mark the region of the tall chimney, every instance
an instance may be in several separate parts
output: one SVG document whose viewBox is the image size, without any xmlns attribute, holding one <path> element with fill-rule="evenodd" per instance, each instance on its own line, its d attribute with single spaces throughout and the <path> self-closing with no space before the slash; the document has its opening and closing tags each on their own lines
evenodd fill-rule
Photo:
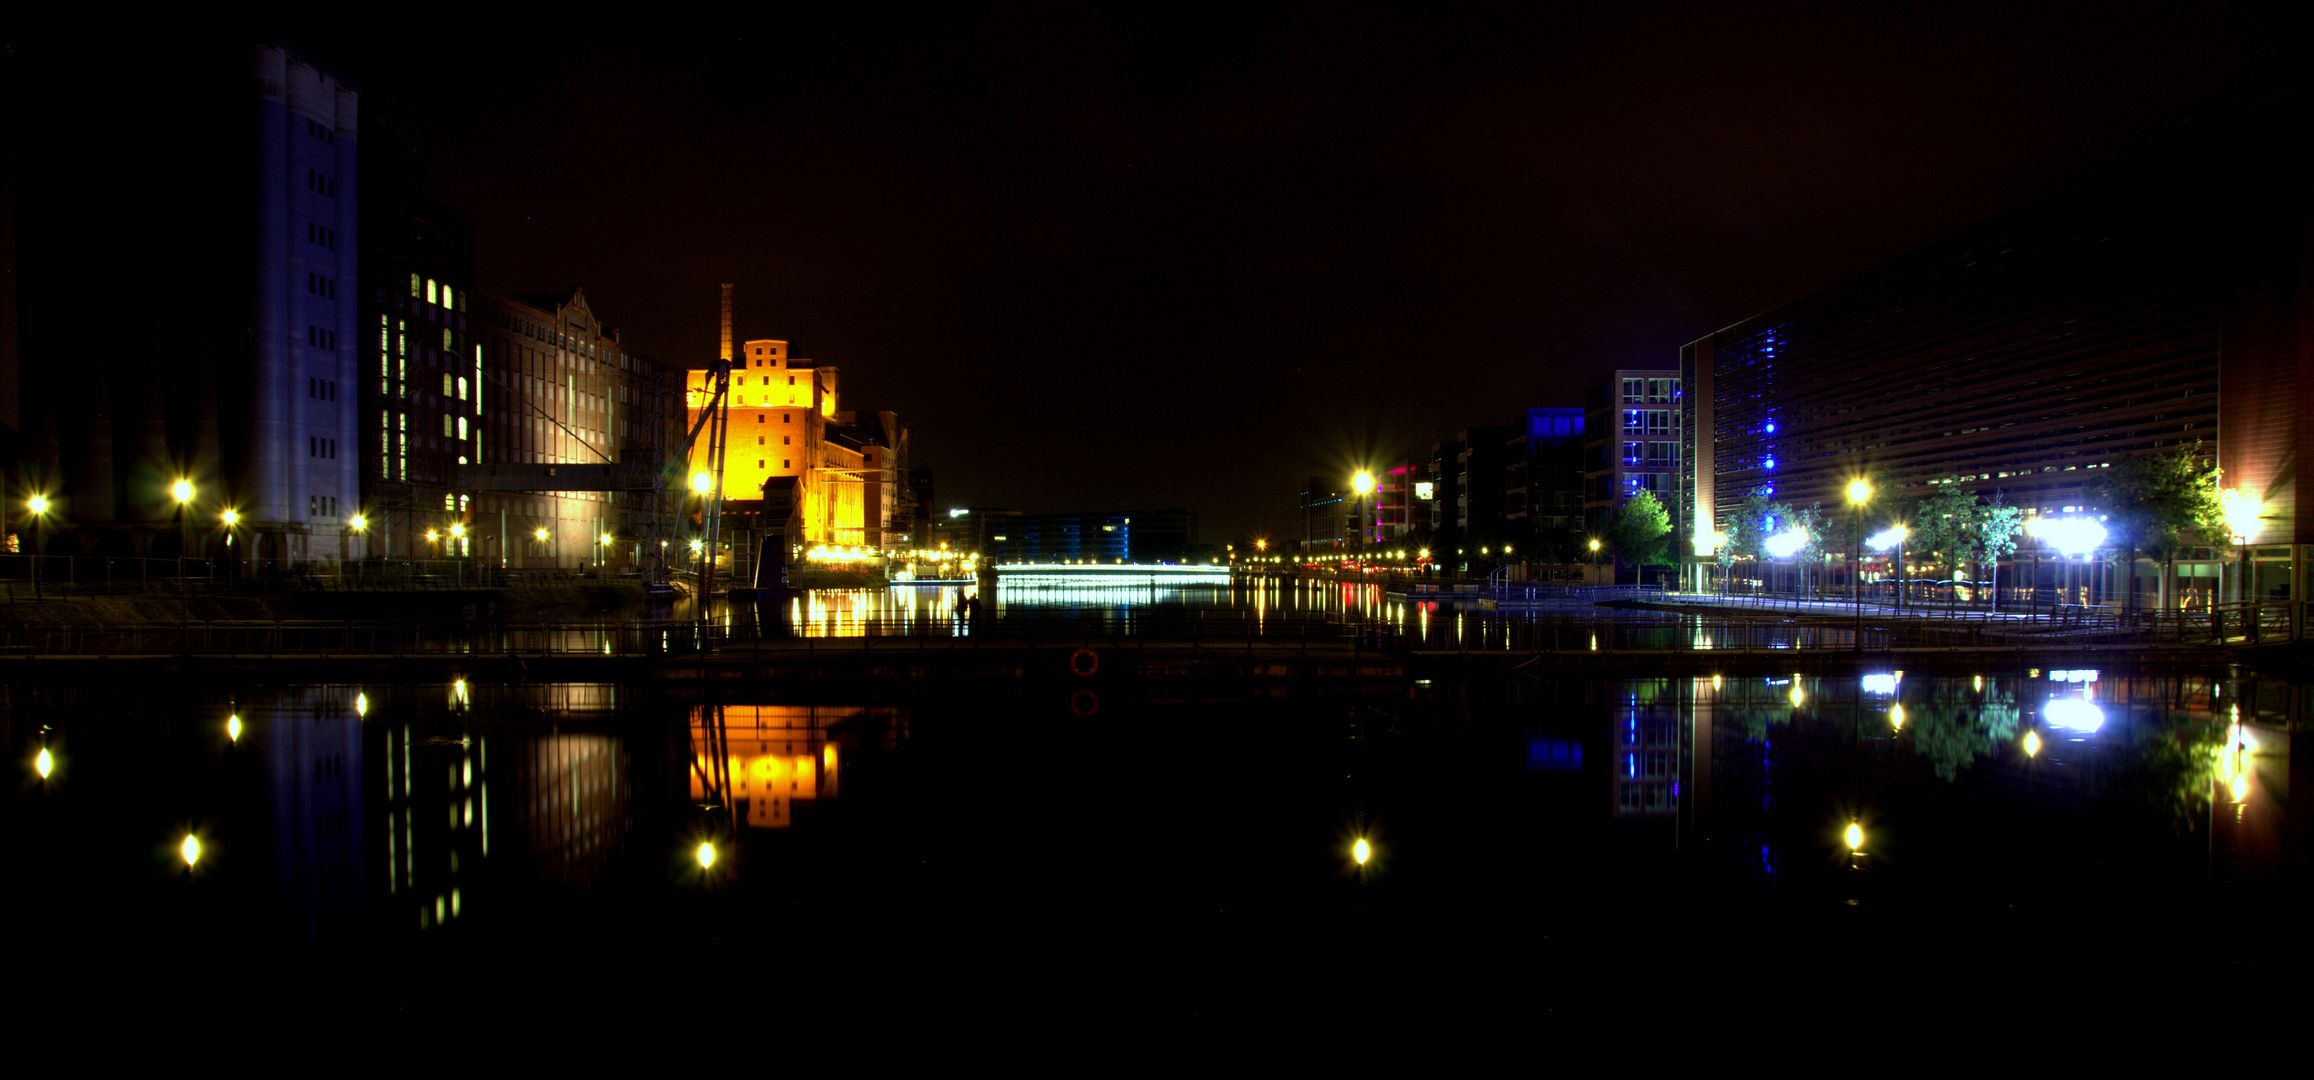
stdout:
<svg viewBox="0 0 2314 1080">
<path fill-rule="evenodd" d="M 720 357 L 726 364 L 733 359 L 732 338 L 732 283 L 722 283 L 721 288 Z"/>
</svg>

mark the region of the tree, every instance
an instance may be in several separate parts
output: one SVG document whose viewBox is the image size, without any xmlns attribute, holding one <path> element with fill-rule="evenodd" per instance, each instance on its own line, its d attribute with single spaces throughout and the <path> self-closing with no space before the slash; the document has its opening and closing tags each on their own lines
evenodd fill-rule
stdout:
<svg viewBox="0 0 2314 1080">
<path fill-rule="evenodd" d="M 1719 558 L 1724 574 L 1738 558 L 1758 560 L 1764 554 L 1767 520 L 1774 512 L 1774 506 L 1761 489 L 1754 488 L 1737 506 L 1729 516 L 1724 529 L 1725 542 L 1719 546 Z"/>
<path fill-rule="evenodd" d="M 1669 514 L 1652 492 L 1641 490 L 1629 498 L 1608 523 L 1606 543 L 1618 561 L 1629 561 L 1637 565 L 1665 562 L 1664 538 L 1670 531 Z"/>
<path fill-rule="evenodd" d="M 1816 560 L 1822 551 L 1823 517 L 1820 502 L 1802 506 L 1792 503 L 1778 503 L 1769 520 L 1771 534 L 1797 533 L 1802 539 L 1793 557 L 1799 579 L 1796 585 L 1798 591 L 1805 592 L 1808 587 L 1807 565 Z"/>
<path fill-rule="evenodd" d="M 1953 477 L 1934 482 L 1935 491 L 1918 502 L 1912 523 L 1908 528 L 1908 547 L 1917 552 L 1932 552 L 1938 555 L 1949 570 L 1957 567 L 1960 555 L 1969 543 L 1968 530 L 1975 513 L 1976 496 L 1973 491 L 1958 486 Z"/>
<path fill-rule="evenodd" d="M 2128 552 L 2134 597 L 2135 563 L 2140 553 L 2150 555 L 2162 564 L 2166 583 L 2177 553 L 2184 547 L 2187 529 L 2214 545 L 2229 536 L 2219 492 L 2221 470 L 2203 461 L 2198 440 L 2171 453 L 2150 450 L 2110 463 L 2090 485 L 2090 496 L 2105 513 L 2109 536 Z"/>
<path fill-rule="evenodd" d="M 1979 566 L 1990 568 L 1992 584 L 1992 609 L 1999 612 L 1999 562 L 2015 551 L 2023 520 L 2023 508 L 2006 504 L 2002 492 L 1997 491 L 1987 500 L 1972 507 L 1968 530 L 1969 542 Z"/>
</svg>

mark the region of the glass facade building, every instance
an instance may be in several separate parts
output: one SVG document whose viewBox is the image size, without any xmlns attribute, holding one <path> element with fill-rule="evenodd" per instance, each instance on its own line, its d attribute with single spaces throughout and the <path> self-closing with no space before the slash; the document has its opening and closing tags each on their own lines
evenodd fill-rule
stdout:
<svg viewBox="0 0 2314 1080">
<path fill-rule="evenodd" d="M 1679 350 L 1681 456 L 1674 524 L 1701 567 L 1730 511 L 1755 490 L 1783 502 L 1844 508 L 1851 479 L 1872 482 L 1874 519 L 1898 518 L 1944 482 L 2044 514 L 2090 514 L 2096 472 L 2133 453 L 2195 447 L 2224 470 L 2224 483 L 2258 499 L 2256 593 L 2298 596 L 2295 546 L 2308 543 L 2295 518 L 2294 447 L 2308 381 L 2307 194 L 2303 95 L 2292 95 L 2163 151 L 2112 169 L 1814 293 L 1690 342 Z"/>
</svg>

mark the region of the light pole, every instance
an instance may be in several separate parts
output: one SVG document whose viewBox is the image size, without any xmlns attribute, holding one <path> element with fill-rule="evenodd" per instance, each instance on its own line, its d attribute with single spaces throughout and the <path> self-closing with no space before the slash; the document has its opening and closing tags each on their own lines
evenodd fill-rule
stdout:
<svg viewBox="0 0 2314 1080">
<path fill-rule="evenodd" d="M 1872 493 L 1872 488 L 1866 480 L 1859 478 L 1848 484 L 1847 493 L 1852 510 L 1853 555 L 1851 565 L 1852 601 L 1855 607 L 1860 642 L 1861 599 L 1860 588 L 1860 573 L 1862 538 L 1861 525 L 1861 514 Z"/>
<path fill-rule="evenodd" d="M 1589 539 L 1588 546 L 1591 556 L 1591 585 L 1599 584 L 1596 580 L 1601 542 L 1595 537 Z"/>
<path fill-rule="evenodd" d="M 1361 470 L 1352 477 L 1352 485 L 1357 497 L 1354 506 L 1354 523 L 1358 531 L 1357 549 L 1362 552 L 1369 541 L 1364 514 L 1364 506 L 1375 485 L 1373 476 L 1369 471 Z"/>
<path fill-rule="evenodd" d="M 543 546 L 547 545 L 549 538 L 549 531 L 543 527 L 539 527 L 534 530 L 533 537 L 536 542 Z M 555 561 L 551 547 L 548 547 L 549 569 L 555 568 Z"/>
<path fill-rule="evenodd" d="M 45 517 L 50 508 L 49 500 L 44 495 L 33 495 L 27 504 L 32 520 L 32 546 L 29 563 L 36 601 L 41 599 L 39 561 L 42 551 L 42 528 Z"/>
<path fill-rule="evenodd" d="M 179 479 L 172 484 L 171 492 L 175 500 L 180 527 L 179 582 L 186 576 L 186 560 L 190 547 L 189 504 L 194 496 L 194 489 L 189 480 Z"/>
<path fill-rule="evenodd" d="M 357 513 L 349 519 L 348 526 L 350 534 L 363 536 L 364 541 L 364 554 L 366 558 L 366 538 L 367 522 L 366 515 Z M 341 579 L 343 566 L 350 556 L 349 546 L 351 541 L 346 534 L 341 534 Z M 356 561 L 357 581 L 360 573 L 360 564 Z"/>
<path fill-rule="evenodd" d="M 238 558 L 235 548 L 235 531 L 239 518 L 237 510 L 227 509 L 221 512 L 220 517 L 225 533 L 225 543 L 227 550 L 227 584 L 229 589 L 237 576 Z"/>
</svg>

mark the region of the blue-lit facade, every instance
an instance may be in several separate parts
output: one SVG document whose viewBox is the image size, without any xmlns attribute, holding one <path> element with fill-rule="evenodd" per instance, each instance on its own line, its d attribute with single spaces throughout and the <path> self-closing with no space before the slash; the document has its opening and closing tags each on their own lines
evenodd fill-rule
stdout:
<svg viewBox="0 0 2314 1080">
<path fill-rule="evenodd" d="M 2304 536 L 2295 516 L 2294 446 L 2307 409 L 2309 320 L 2303 239 L 2308 196 L 2301 101 L 2288 99 L 2236 123 L 2038 200 L 1871 270 L 1688 343 L 1680 349 L 1682 452 L 1674 527 L 1690 542 L 1692 578 L 1699 586 L 1728 513 L 1755 490 L 1780 501 L 1844 511 L 1851 479 L 1871 482 L 1875 520 L 1899 518 L 1942 483 L 1955 484 L 2043 515 L 2098 515 L 2110 509 L 2092 505 L 2097 472 L 2130 455 L 2195 446 L 2224 471 L 2224 486 L 2254 493 L 2262 511 L 2249 544 L 2257 566 L 2248 588 L 2260 596 L 2301 596 Z M 2224 538 L 2205 538 L 2182 572 L 2206 570 L 2230 556 Z"/>
</svg>

